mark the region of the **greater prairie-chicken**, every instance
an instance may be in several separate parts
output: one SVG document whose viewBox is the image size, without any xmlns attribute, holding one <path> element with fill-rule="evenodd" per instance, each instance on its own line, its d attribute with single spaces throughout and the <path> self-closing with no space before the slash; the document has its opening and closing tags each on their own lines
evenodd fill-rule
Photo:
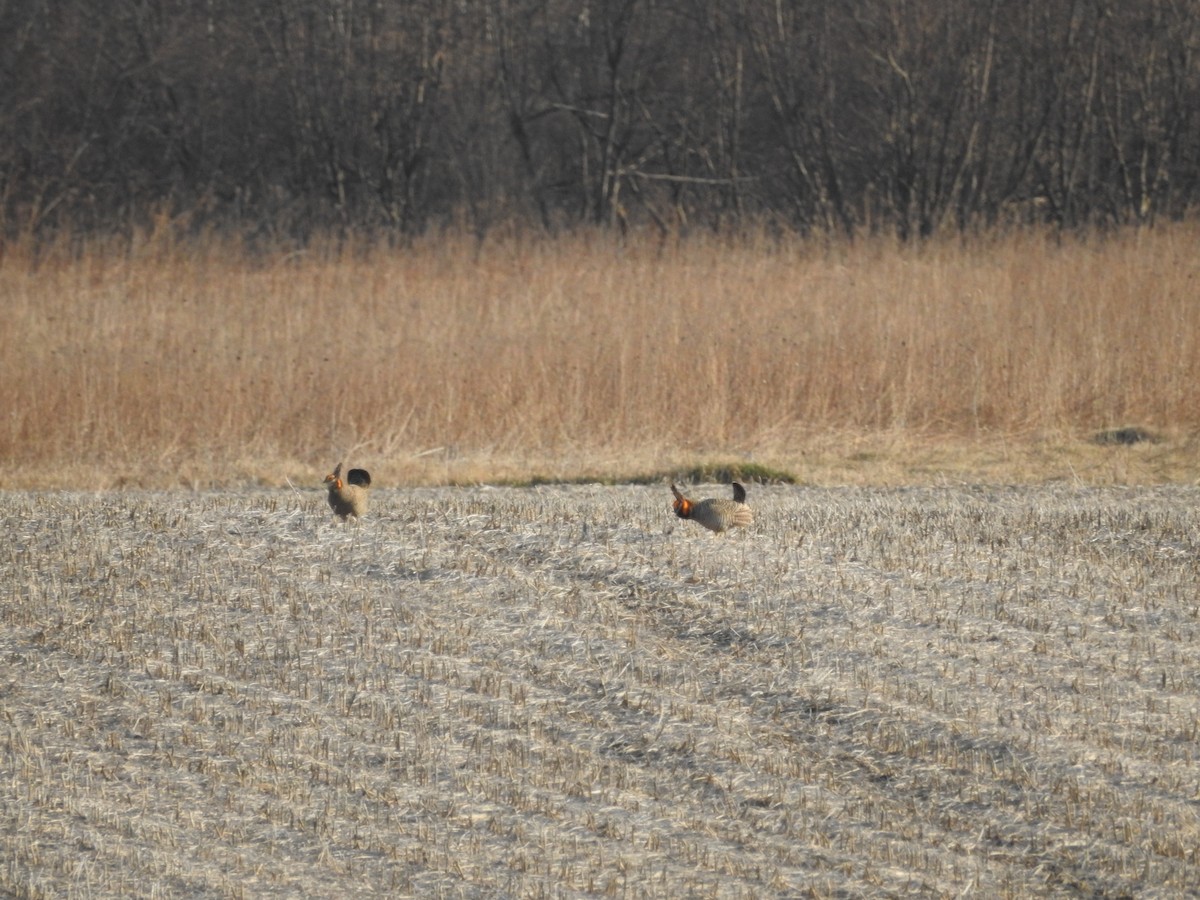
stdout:
<svg viewBox="0 0 1200 900">
<path fill-rule="evenodd" d="M 370 474 L 364 469 L 350 469 L 344 482 L 341 476 L 342 465 L 340 461 L 334 471 L 324 479 L 328 489 L 328 501 L 333 512 L 345 521 L 352 515 L 359 519 L 366 513 L 368 506 L 368 489 L 371 483 Z"/>
<path fill-rule="evenodd" d="M 670 485 L 675 498 L 673 506 L 675 514 L 680 518 L 694 521 L 716 533 L 721 533 L 732 527 L 750 525 L 753 521 L 752 511 L 746 503 L 746 491 L 742 483 L 732 482 L 733 500 L 712 498 L 699 501 L 693 501 L 682 494 L 674 484 Z"/>
</svg>

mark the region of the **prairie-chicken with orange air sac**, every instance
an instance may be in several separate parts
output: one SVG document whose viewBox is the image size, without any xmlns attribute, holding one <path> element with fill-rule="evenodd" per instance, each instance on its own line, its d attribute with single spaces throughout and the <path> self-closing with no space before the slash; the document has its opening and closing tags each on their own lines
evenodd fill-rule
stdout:
<svg viewBox="0 0 1200 900">
<path fill-rule="evenodd" d="M 682 519 L 690 519 L 718 534 L 737 526 L 749 526 L 753 521 L 753 514 L 746 502 L 746 490 L 740 483 L 732 482 L 733 500 L 711 498 L 699 501 L 693 501 L 683 495 L 673 483 L 670 487 L 676 499 L 673 506 L 675 514 Z"/>
<path fill-rule="evenodd" d="M 368 506 L 368 489 L 371 483 L 370 474 L 364 469 L 350 469 L 344 482 L 341 476 L 342 464 L 340 461 L 333 473 L 324 478 L 328 489 L 328 501 L 332 511 L 345 522 L 351 514 L 358 520 L 366 513 Z"/>
</svg>

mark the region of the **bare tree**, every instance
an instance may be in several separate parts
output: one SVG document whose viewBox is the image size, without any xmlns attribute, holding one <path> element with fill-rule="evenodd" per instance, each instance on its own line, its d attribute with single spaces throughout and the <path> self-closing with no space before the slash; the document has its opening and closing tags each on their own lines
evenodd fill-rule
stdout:
<svg viewBox="0 0 1200 900">
<path fill-rule="evenodd" d="M 718 0 L 524 0 L 380 2 L 376 0 L 112 0 L 0 0 L 0 206 L 5 231 L 118 226 L 165 209 L 183 221 L 234 223 L 241 230 L 301 236 L 317 230 L 366 228 L 405 236 L 441 222 L 466 224 L 480 233 L 504 221 L 550 230 L 579 223 L 618 228 L 651 221 L 664 230 L 766 219 L 796 229 L 850 234 L 882 227 L 913 238 L 952 228 L 1038 220 L 1061 225 L 1144 223 L 1192 214 L 1200 201 L 1200 20 L 1194 0 L 1066 0 L 1052 5 L 1035 0 Z"/>
<path fill-rule="evenodd" d="M 1152 222 L 1161 211 L 1168 209 L 1173 170 L 1195 145 L 1197 115 L 1195 102 L 1200 86 L 1194 55 L 1200 42 L 1200 18 L 1189 4 L 1151 0 L 1145 3 L 1112 5 L 1105 15 L 1114 22 L 1113 33 L 1118 36 L 1107 49 L 1098 90 L 1098 111 L 1115 176 L 1102 197 L 1111 218 L 1118 221 Z"/>
</svg>

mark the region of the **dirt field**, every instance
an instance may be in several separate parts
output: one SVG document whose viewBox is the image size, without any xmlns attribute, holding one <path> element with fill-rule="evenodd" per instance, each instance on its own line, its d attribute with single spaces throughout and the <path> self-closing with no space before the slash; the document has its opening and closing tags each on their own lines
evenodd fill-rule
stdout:
<svg viewBox="0 0 1200 900">
<path fill-rule="evenodd" d="M 666 487 L 376 490 L 373 513 L 358 525 L 333 522 L 319 492 L 0 494 L 0 893 L 24 897 L 415 896 L 426 897 L 1183 896 L 1200 884 L 1200 490 L 1193 488 L 812 488 L 751 486 L 754 528 L 719 538 L 673 518 Z"/>
</svg>

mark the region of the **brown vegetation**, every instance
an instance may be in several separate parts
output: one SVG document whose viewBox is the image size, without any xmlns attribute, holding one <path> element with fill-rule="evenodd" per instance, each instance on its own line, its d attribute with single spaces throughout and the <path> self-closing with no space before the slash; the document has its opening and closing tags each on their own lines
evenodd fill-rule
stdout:
<svg viewBox="0 0 1200 900">
<path fill-rule="evenodd" d="M 13 246 L 0 257 L 0 331 L 8 341 L 0 361 L 0 483 L 12 487 L 314 482 L 323 460 L 355 456 L 384 484 L 511 478 L 646 475 L 705 460 L 738 460 L 778 466 L 808 481 L 911 481 L 940 476 L 1022 480 L 1062 476 L 1104 481 L 1194 479 L 1200 365 L 1195 228 L 1178 226 L 1090 239 L 1053 239 L 1029 233 L 908 246 L 881 239 L 832 244 L 765 237 L 662 242 L 583 235 L 554 241 L 431 239 L 402 250 L 375 245 L 326 245 L 295 254 L 255 254 L 212 237 L 176 243 L 165 227 L 127 243 L 94 239 L 77 245 Z M 1101 430 L 1147 428 L 1158 439 L 1128 445 L 1093 442 Z"/>
<path fill-rule="evenodd" d="M 755 486 L 756 522 L 719 540 L 673 517 L 665 484 L 650 487 L 378 490 L 360 527 L 344 529 L 329 517 L 322 492 L 7 494 L 0 511 L 0 895 L 25 897 L 290 896 L 988 897 L 1185 896 L 1200 883 L 1200 618 L 1196 590 L 1200 497 L 1195 488 L 837 489 Z"/>
</svg>

